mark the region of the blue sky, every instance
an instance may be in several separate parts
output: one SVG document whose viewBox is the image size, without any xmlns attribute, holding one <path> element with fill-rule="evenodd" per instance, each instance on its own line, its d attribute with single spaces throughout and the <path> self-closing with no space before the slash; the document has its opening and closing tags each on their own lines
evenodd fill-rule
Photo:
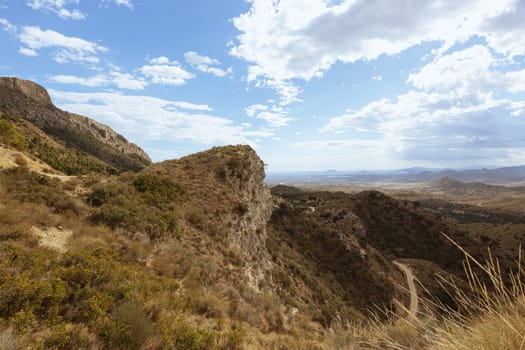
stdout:
<svg viewBox="0 0 525 350">
<path fill-rule="evenodd" d="M 216 1 L 76 0 L 0 0 L 0 75 L 34 80 L 48 89 L 55 104 L 61 108 L 87 116 L 109 125 L 148 152 L 155 161 L 176 158 L 217 145 L 251 144 L 267 164 L 269 171 L 388 169 L 418 166 L 431 167 L 464 167 L 525 165 L 525 1 L 507 0 L 420 1 L 416 0 L 242 0 Z"/>
</svg>

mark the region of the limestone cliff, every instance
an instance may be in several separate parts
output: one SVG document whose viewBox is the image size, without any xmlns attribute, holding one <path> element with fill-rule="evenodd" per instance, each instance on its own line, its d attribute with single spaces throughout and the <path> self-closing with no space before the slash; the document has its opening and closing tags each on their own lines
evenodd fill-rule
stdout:
<svg viewBox="0 0 525 350">
<path fill-rule="evenodd" d="M 127 141 L 123 136 L 117 133 L 109 127 L 86 117 L 63 111 L 54 106 L 46 90 L 41 86 L 31 81 L 14 78 L 0 78 L 0 113 L 4 113 L 27 120 L 48 134 L 72 147 L 94 156 L 119 169 L 130 170 L 138 170 L 151 163 L 150 157 L 139 147 Z"/>
</svg>

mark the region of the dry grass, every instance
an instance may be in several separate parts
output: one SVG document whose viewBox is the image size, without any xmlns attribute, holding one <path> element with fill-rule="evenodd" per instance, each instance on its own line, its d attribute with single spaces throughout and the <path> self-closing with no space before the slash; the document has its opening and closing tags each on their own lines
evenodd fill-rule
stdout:
<svg viewBox="0 0 525 350">
<path fill-rule="evenodd" d="M 397 319 L 388 324 L 369 325 L 367 330 L 362 327 L 360 334 L 354 338 L 361 339 L 362 349 L 376 349 L 417 350 L 421 349 L 440 350 L 469 350 L 473 349 L 488 350 L 518 350 L 525 349 L 525 275 L 522 264 L 521 247 L 516 263 L 516 269 L 507 277 L 501 269 L 498 260 L 493 258 L 489 250 L 489 259 L 483 264 L 457 244 L 451 240 L 465 255 L 465 270 L 470 289 L 465 291 L 452 282 L 442 279 L 443 287 L 448 289 L 448 293 L 453 296 L 458 308 L 454 310 L 433 300 L 426 300 L 427 305 L 431 305 L 435 311 L 415 320 Z"/>
<path fill-rule="evenodd" d="M 15 350 L 19 349 L 19 343 L 18 338 L 13 332 L 11 329 L 7 329 L 0 331 L 0 349 L 5 350 Z"/>
</svg>

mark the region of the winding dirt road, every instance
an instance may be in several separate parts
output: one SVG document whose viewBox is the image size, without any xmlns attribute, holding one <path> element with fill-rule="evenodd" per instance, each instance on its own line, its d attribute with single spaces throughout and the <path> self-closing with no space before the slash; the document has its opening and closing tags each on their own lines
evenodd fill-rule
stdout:
<svg viewBox="0 0 525 350">
<path fill-rule="evenodd" d="M 410 317 L 417 318 L 417 315 L 419 307 L 419 301 L 417 292 L 416 287 L 414 281 L 415 279 L 412 270 L 406 265 L 402 263 L 394 261 L 394 263 L 399 269 L 403 271 L 406 277 L 409 289 L 410 295 L 410 301 L 408 310 Z"/>
</svg>

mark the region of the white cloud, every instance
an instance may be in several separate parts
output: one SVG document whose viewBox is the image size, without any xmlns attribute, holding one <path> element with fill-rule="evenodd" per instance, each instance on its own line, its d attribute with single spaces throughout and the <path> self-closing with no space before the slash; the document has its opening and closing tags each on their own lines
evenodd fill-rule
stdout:
<svg viewBox="0 0 525 350">
<path fill-rule="evenodd" d="M 148 62 L 154 65 L 168 65 L 172 64 L 174 65 L 178 65 L 180 64 L 176 61 L 170 61 L 170 59 L 168 57 L 164 56 L 160 56 L 158 57 L 152 58 L 148 58 Z"/>
<path fill-rule="evenodd" d="M 0 25 L 2 25 L 5 31 L 14 34 L 12 33 L 16 33 L 17 28 L 13 25 L 6 19 L 4 18 L 0 18 Z"/>
<path fill-rule="evenodd" d="M 79 0 L 31 0 L 27 2 L 28 6 L 35 10 L 41 10 L 54 13 L 61 18 L 65 19 L 82 20 L 86 19 L 86 14 L 77 9 L 68 9 L 64 8 L 69 4 L 79 4 Z"/>
<path fill-rule="evenodd" d="M 266 87 L 276 91 L 280 95 L 280 99 L 279 104 L 283 106 L 289 105 L 295 102 L 303 102 L 299 97 L 302 91 L 299 87 L 289 82 L 280 80 L 264 79 L 258 79 L 255 85 L 258 87 Z"/>
<path fill-rule="evenodd" d="M 113 127 L 120 132 L 125 134 L 136 143 L 145 143 L 151 140 L 169 142 L 190 142 L 203 145 L 236 144 L 247 144 L 256 145 L 255 139 L 274 136 L 271 130 L 250 130 L 247 126 L 237 125 L 231 120 L 205 113 L 205 105 L 196 105 L 184 102 L 176 102 L 148 96 L 135 96 L 116 93 L 79 93 L 50 90 L 52 98 L 60 107 L 73 112 L 92 117 Z M 180 110 L 179 108 L 194 109 L 189 112 Z"/>
<path fill-rule="evenodd" d="M 525 140 L 522 135 L 525 129 L 525 102 L 508 98 L 506 94 L 525 91 L 523 80 L 525 70 L 503 72 L 494 70 L 496 60 L 489 50 L 482 46 L 476 45 L 466 49 L 441 56 L 409 76 L 408 81 L 415 88 L 393 100 L 384 98 L 370 103 L 357 110 L 348 110 L 345 114 L 332 118 L 322 131 L 337 133 L 348 132 L 355 136 L 380 139 L 392 152 L 396 157 L 413 161 L 435 161 L 460 166 L 466 161 L 480 165 L 493 164 L 498 161 L 509 161 L 515 153 L 525 154 Z"/>
<path fill-rule="evenodd" d="M 232 73 L 232 71 L 233 71 L 231 67 L 226 70 L 221 69 L 216 67 L 208 67 L 201 71 L 208 73 L 209 73 L 218 77 L 223 77 L 227 75 Z M 200 67 L 199 70 L 201 70 Z"/>
<path fill-rule="evenodd" d="M 452 90 L 461 95 L 465 95 L 473 91 L 479 91 L 486 93 L 495 90 L 500 90 L 512 92 L 518 92 L 525 91 L 525 70 L 504 72 L 496 71 L 494 65 L 497 63 L 489 49 L 481 45 L 474 45 L 472 47 L 443 56 L 438 56 L 432 63 L 425 66 L 418 72 L 410 74 L 407 82 L 420 89 L 427 91 L 438 91 L 443 92 Z"/>
<path fill-rule="evenodd" d="M 136 90 L 142 90 L 147 86 L 147 82 L 143 79 L 139 77 L 136 77 L 130 74 L 115 71 L 108 74 L 100 74 L 90 77 L 82 77 L 70 75 L 59 75 L 51 76 L 49 80 L 56 83 L 65 84 L 73 84 L 88 87 L 99 87 L 113 85 L 121 89 Z"/>
<path fill-rule="evenodd" d="M 250 10 L 233 19 L 234 26 L 241 32 L 229 50 L 231 55 L 244 59 L 249 64 L 247 80 L 251 82 L 264 81 L 257 86 L 272 87 L 266 82 L 273 82 L 274 88 L 280 95 L 286 94 L 283 103 L 290 103 L 298 100 L 300 90 L 292 91 L 275 88 L 284 82 L 293 87 L 292 79 L 308 80 L 321 76 L 337 62 L 352 63 L 361 60 L 374 60 L 383 54 L 394 55 L 421 43 L 436 41 L 442 43 L 438 54 L 443 54 L 456 43 L 463 43 L 475 35 L 485 38 L 491 48 L 508 57 L 525 54 L 525 2 L 516 0 L 504 0 L 496 2 L 491 0 L 438 1 L 344 0 L 333 2 L 325 0 L 250 0 Z"/>
<path fill-rule="evenodd" d="M 183 85 L 195 77 L 195 75 L 183 69 L 177 61 L 170 61 L 166 56 L 162 56 L 150 59 L 149 58 L 150 65 L 144 65 L 139 70 L 142 74 L 151 80 L 154 84 L 175 85 Z"/>
<path fill-rule="evenodd" d="M 207 56 L 200 55 L 194 51 L 190 51 L 185 53 L 184 56 L 187 62 L 194 66 L 204 65 L 209 66 L 218 65 L 221 63 L 217 59 L 211 58 Z"/>
<path fill-rule="evenodd" d="M 212 107 L 211 109 L 208 105 L 201 105 L 180 101 L 178 101 L 173 103 L 176 107 L 187 110 L 194 111 L 212 111 Z"/>
<path fill-rule="evenodd" d="M 120 6 L 121 5 L 128 6 L 126 7 L 133 8 L 132 0 L 114 0 L 114 3 Z"/>
<path fill-rule="evenodd" d="M 256 118 L 257 119 L 265 120 L 271 128 L 277 128 L 281 127 L 286 126 L 292 121 L 292 118 L 288 117 L 289 111 L 282 107 L 276 106 L 272 106 L 270 109 L 268 106 L 260 104 L 249 105 L 245 110 L 247 116 Z"/>
<path fill-rule="evenodd" d="M 374 76 L 370 79 L 378 81 L 382 81 L 382 76 L 380 75 L 376 75 L 378 76 Z"/>
<path fill-rule="evenodd" d="M 89 87 L 99 87 L 104 85 L 108 85 L 109 81 L 107 77 L 103 75 L 97 75 L 92 77 L 86 78 L 70 75 L 57 75 L 49 78 L 49 80 L 56 83 L 65 84 L 74 84 Z"/>
<path fill-rule="evenodd" d="M 246 114 L 250 117 L 254 117 L 258 112 L 268 110 L 268 108 L 266 105 L 258 104 L 248 106 L 245 110 Z"/>
<path fill-rule="evenodd" d="M 269 111 L 265 111 L 258 113 L 255 117 L 255 118 L 264 120 L 268 123 L 270 127 L 275 128 L 283 127 L 288 125 L 292 119 L 292 118 L 288 117 L 286 113 L 281 112 Z"/>
<path fill-rule="evenodd" d="M 388 149 L 382 141 L 378 140 L 357 140 L 336 139 L 332 140 L 314 140 L 302 142 L 295 142 L 291 144 L 294 148 L 305 149 L 316 152 L 327 153 L 341 154 L 341 152 L 358 151 L 364 152 L 365 157 L 369 156 L 370 154 L 387 153 Z"/>
<path fill-rule="evenodd" d="M 112 82 L 118 87 L 122 89 L 137 90 L 141 90 L 145 89 L 148 84 L 143 78 L 137 77 L 131 74 L 126 73 L 114 72 L 110 72 Z"/>
<path fill-rule="evenodd" d="M 231 73 L 231 68 L 224 70 L 215 66 L 220 65 L 220 61 L 216 59 L 207 56 L 199 55 L 197 52 L 191 51 L 184 54 L 185 60 L 193 67 L 197 69 L 202 72 L 209 73 L 214 75 L 220 77 L 226 76 L 227 74 Z"/>
<path fill-rule="evenodd" d="M 510 57 L 521 55 L 525 55 L 525 20 L 525 1 L 513 1 L 509 7 L 509 11 L 507 11 L 498 16 L 494 16 L 488 19 L 481 27 L 482 34 L 488 42 L 489 46 L 498 52 Z"/>
<path fill-rule="evenodd" d="M 336 62 L 354 62 L 361 59 L 373 60 L 382 54 L 396 54 L 410 47 L 425 41 L 443 41 L 446 48 L 458 41 L 464 41 L 474 34 L 485 34 L 484 27 L 492 19 L 515 11 L 516 0 L 504 0 L 497 2 L 489 0 L 443 1 L 438 2 L 413 0 L 405 1 L 394 4 L 389 0 L 368 1 L 362 0 L 346 0 L 334 5 L 324 0 L 312 0 L 307 2 L 299 0 L 252 0 L 250 10 L 234 19 L 234 25 L 240 32 L 236 46 L 232 47 L 231 54 L 249 61 L 251 78 L 262 76 L 276 80 L 286 80 L 294 78 L 309 79 L 320 76 Z"/>
<path fill-rule="evenodd" d="M 37 56 L 39 54 L 36 51 L 25 47 L 20 47 L 22 48 L 19 48 L 18 52 L 23 55 L 31 57 Z"/>
<path fill-rule="evenodd" d="M 98 63 L 99 59 L 98 55 L 108 51 L 108 49 L 95 43 L 79 38 L 66 36 L 58 32 L 51 30 L 43 30 L 39 27 L 31 26 L 22 26 L 19 31 L 18 38 L 24 46 L 19 50 L 22 52 L 31 52 L 34 56 L 39 50 L 46 49 L 51 49 L 54 60 L 59 63 L 73 62 L 80 63 Z"/>
</svg>

